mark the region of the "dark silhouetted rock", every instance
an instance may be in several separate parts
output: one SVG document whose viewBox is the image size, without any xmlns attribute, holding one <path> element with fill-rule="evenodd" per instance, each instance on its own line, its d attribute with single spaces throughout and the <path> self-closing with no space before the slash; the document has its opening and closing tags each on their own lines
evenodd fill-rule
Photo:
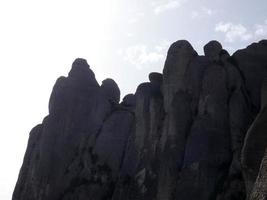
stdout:
<svg viewBox="0 0 267 200">
<path fill-rule="evenodd" d="M 266 148 L 267 148 L 267 136 L 266 132 L 267 128 L 267 107 L 265 106 L 258 115 L 249 130 L 246 136 L 245 141 L 243 148 L 242 157 L 243 172 L 245 179 L 246 186 L 247 190 L 247 194 L 249 195 L 253 187 L 259 172 L 260 165 Z"/>
<path fill-rule="evenodd" d="M 72 68 L 68 75 L 70 77 L 68 78 L 74 79 L 78 82 L 80 82 L 85 85 L 96 86 L 98 86 L 98 84 L 95 78 L 95 76 L 93 72 L 90 68 L 90 67 L 85 59 L 79 58 L 78 58 L 73 62 L 72 67 Z"/>
<path fill-rule="evenodd" d="M 163 71 L 163 84 L 162 88 L 164 97 L 164 108 L 167 113 L 169 108 L 170 109 L 171 109 L 170 104 L 172 103 L 173 97 L 178 90 L 182 90 L 185 86 L 185 83 L 183 78 L 186 71 L 190 62 L 197 54 L 196 52 L 188 41 L 181 40 L 174 43 L 170 46 L 165 64 Z"/>
<path fill-rule="evenodd" d="M 163 77 L 161 73 L 153 72 L 149 74 L 149 78 L 150 82 L 154 84 L 157 84 L 161 85 L 163 81 Z"/>
<path fill-rule="evenodd" d="M 135 96 L 136 96 L 135 123 L 135 131 L 128 145 L 129 145 L 125 155 L 125 160 L 122 166 L 122 174 L 114 195 L 114 199 L 122 200 L 127 199 L 155 199 L 157 192 L 157 185 L 158 161 L 159 157 L 157 152 L 158 148 L 158 142 L 160 137 L 163 115 L 163 100 L 159 85 L 151 83 L 143 83 L 138 86 Z"/>
<path fill-rule="evenodd" d="M 104 79 L 106 80 L 102 81 L 101 89 L 105 95 L 106 95 L 109 100 L 116 104 L 118 104 L 120 100 L 120 92 L 119 88 L 114 80 L 110 79 Z"/>
<path fill-rule="evenodd" d="M 136 98 L 134 94 L 130 94 L 126 95 L 123 99 L 122 104 L 126 106 L 131 106 L 129 107 L 134 106 L 136 105 Z"/>
<path fill-rule="evenodd" d="M 266 77 L 265 80 L 262 84 L 261 95 L 261 110 L 257 116 L 253 123 L 249 129 L 246 136 L 242 152 L 242 161 L 243 173 L 245 178 L 245 182 L 247 191 L 247 199 L 256 200 L 261 200 L 266 199 L 267 195 L 267 159 L 266 155 L 267 143 L 267 137 L 266 133 L 267 123 L 267 116 L 266 93 L 267 89 L 266 84 Z"/>
<path fill-rule="evenodd" d="M 149 82 L 141 83 L 134 94 L 127 94 L 120 104 L 120 91 L 115 81 L 111 79 L 105 79 L 100 87 L 85 59 L 78 58 L 74 62 L 68 76 L 59 78 L 56 82 L 49 101 L 49 115 L 31 131 L 23 163 L 13 195 L 13 200 L 180 200 L 262 200 L 267 198 L 267 164 L 266 160 L 267 136 L 265 132 L 267 128 L 267 40 L 254 43 L 246 48 L 238 51 L 232 56 L 216 41 L 209 42 L 204 48 L 205 56 L 199 56 L 188 41 L 180 40 L 170 45 L 162 74 L 155 72 L 149 74 Z"/>
<path fill-rule="evenodd" d="M 217 41 L 211 41 L 205 45 L 204 48 L 204 52 L 206 57 L 212 61 L 218 61 L 220 57 L 220 54 L 222 50 L 222 45 Z"/>
<path fill-rule="evenodd" d="M 265 154 L 262 160 L 260 169 L 259 170 L 258 176 L 255 183 L 253 187 L 253 189 L 249 198 L 251 200 L 265 200 L 267 197 L 267 162 L 267 154 L 265 150 Z"/>
<path fill-rule="evenodd" d="M 232 59 L 231 61 L 240 69 L 240 73 L 241 73 L 244 79 L 250 100 L 251 100 L 253 108 L 253 117 L 257 117 L 256 116 L 259 111 L 261 103 L 260 100 L 261 94 L 260 96 L 261 90 L 262 82 L 265 77 L 267 77 L 267 49 L 266 40 L 264 40 L 258 43 L 254 43 L 250 45 L 246 48 L 241 50 L 239 50 L 233 54 Z"/>
</svg>

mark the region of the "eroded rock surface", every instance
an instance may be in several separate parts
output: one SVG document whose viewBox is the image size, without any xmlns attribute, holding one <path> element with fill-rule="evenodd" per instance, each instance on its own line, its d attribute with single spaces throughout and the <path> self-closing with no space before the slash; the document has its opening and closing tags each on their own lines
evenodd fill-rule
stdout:
<svg viewBox="0 0 267 200">
<path fill-rule="evenodd" d="M 263 40 L 237 52 L 231 57 L 218 41 L 210 41 L 204 48 L 205 56 L 198 55 L 189 42 L 181 39 L 170 46 L 162 74 L 155 72 L 149 74 L 149 82 L 140 84 L 135 93 L 126 95 L 120 104 L 120 91 L 115 81 L 111 79 L 105 79 L 100 86 L 97 82 L 94 74 L 85 60 L 80 58 L 75 60 L 67 77 L 60 77 L 56 82 L 49 101 L 49 115 L 31 131 L 25 157 L 13 195 L 13 200 L 183 200 L 225 200 L 266 199 L 266 157 L 264 153 L 267 146 L 267 138 L 265 132 L 267 121 L 266 108 L 267 46 L 267 42 Z"/>
</svg>

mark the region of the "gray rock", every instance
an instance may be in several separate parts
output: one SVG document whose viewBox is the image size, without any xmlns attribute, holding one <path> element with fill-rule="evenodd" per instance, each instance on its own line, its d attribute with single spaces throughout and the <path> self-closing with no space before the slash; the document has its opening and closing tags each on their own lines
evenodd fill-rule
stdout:
<svg viewBox="0 0 267 200">
<path fill-rule="evenodd" d="M 178 173 L 182 165 L 186 141 L 186 138 L 192 117 L 190 103 L 191 105 L 191 97 L 186 90 L 187 86 L 186 75 L 190 64 L 197 54 L 189 42 L 182 40 L 174 43 L 170 46 L 163 71 L 163 79 L 162 90 L 164 101 L 165 116 L 159 146 L 161 152 L 161 156 L 159 171 L 159 179 L 157 199 L 169 199 L 172 197 L 175 190 L 175 183 L 178 177 Z"/>
<path fill-rule="evenodd" d="M 123 98 L 122 105 L 129 107 L 135 107 L 136 103 L 136 98 L 134 94 L 129 94 L 127 95 Z"/>
<path fill-rule="evenodd" d="M 192 124 L 186 143 L 184 159 L 179 182 L 176 190 L 177 198 L 184 199 L 215 199 L 217 195 L 215 191 L 219 188 L 227 173 L 227 167 L 223 166 L 229 166 L 231 161 L 231 139 L 229 131 L 228 105 L 227 74 L 222 65 L 212 64 L 206 68 L 202 81 L 202 85 L 197 114 Z M 189 190 L 192 192 L 187 196 Z"/>
<path fill-rule="evenodd" d="M 72 67 L 68 75 L 70 79 L 75 79 L 76 81 L 76 83 L 80 83 L 85 86 L 87 85 L 94 86 L 98 86 L 98 84 L 95 78 L 95 76 L 93 72 L 90 68 L 90 67 L 85 59 L 79 58 L 78 58 L 73 62 Z"/>
<path fill-rule="evenodd" d="M 136 97 L 135 120 L 134 136 L 130 139 L 128 149 L 125 155 L 125 160 L 122 167 L 122 175 L 120 179 L 119 184 L 114 193 L 114 199 L 126 199 L 124 198 L 133 199 L 155 199 L 157 192 L 157 177 L 158 167 L 157 162 L 159 158 L 157 153 L 158 143 L 160 136 L 160 127 L 162 126 L 163 110 L 163 100 L 159 85 L 151 83 L 144 83 L 138 86 L 135 96 Z"/>
<path fill-rule="evenodd" d="M 164 108 L 167 113 L 170 108 L 171 110 L 171 105 L 174 96 L 177 91 L 182 90 L 186 87 L 185 86 L 184 76 L 189 65 L 191 61 L 197 54 L 196 52 L 188 41 L 181 40 L 172 44 L 169 49 L 168 52 L 163 71 L 163 83 L 162 88 L 164 99 Z"/>
<path fill-rule="evenodd" d="M 227 72 L 228 82 L 227 87 L 229 91 L 229 100 L 228 104 L 229 108 L 229 125 L 231 138 L 231 142 L 232 158 L 227 177 L 224 182 L 224 185 L 222 191 L 217 198 L 218 200 L 231 199 L 245 199 L 246 194 L 244 180 L 242 174 L 240 159 L 241 155 L 241 150 L 243 146 L 243 143 L 246 132 L 251 122 L 251 108 L 246 91 L 244 82 L 237 68 L 226 60 L 225 59 L 224 65 Z"/>
<path fill-rule="evenodd" d="M 266 106 L 267 102 L 267 77 L 264 77 L 262 84 L 261 91 L 261 110 Z"/>
<path fill-rule="evenodd" d="M 222 46 L 218 41 L 212 40 L 214 41 L 211 41 L 204 46 L 204 52 L 206 57 L 212 61 L 219 61 L 221 50 L 222 52 Z"/>
<path fill-rule="evenodd" d="M 90 171 L 85 169 L 85 161 L 89 166 L 93 163 L 89 160 L 83 160 L 86 156 L 85 152 L 95 143 L 95 139 L 105 119 L 111 112 L 112 106 L 108 98 L 102 93 L 100 88 L 95 81 L 93 74 L 84 60 L 79 59 L 74 62 L 72 69 L 67 78 L 61 78 L 57 81 L 50 98 L 50 115 L 42 122 L 42 132 L 35 133 L 41 137 L 39 142 L 35 146 L 33 154 L 38 155 L 38 162 L 33 162 L 28 165 L 22 167 L 22 171 L 28 170 L 32 178 L 27 178 L 22 189 L 15 189 L 14 200 L 17 195 L 19 199 L 57 199 L 63 197 L 68 190 L 76 184 L 80 184 L 81 180 L 91 180 L 91 175 L 87 175 L 83 177 L 79 177 L 79 173 L 90 174 Z M 20 188 L 19 184 L 16 188 Z"/>
<path fill-rule="evenodd" d="M 154 84 L 157 84 L 161 85 L 163 81 L 163 77 L 161 73 L 153 72 L 149 74 L 149 78 L 150 82 Z"/>
<path fill-rule="evenodd" d="M 230 54 L 224 49 L 222 49 L 219 54 L 220 59 L 222 62 L 226 62 L 228 58 L 229 59 L 230 58 Z"/>
<path fill-rule="evenodd" d="M 245 83 L 247 91 L 253 107 L 253 117 L 255 118 L 260 109 L 261 88 L 263 80 L 267 75 L 267 48 L 266 41 L 262 41 L 258 43 L 254 43 L 250 45 L 246 48 L 241 50 L 239 50 L 233 54 L 231 61 L 233 63 L 239 68 L 241 73 L 244 78 Z"/>
<path fill-rule="evenodd" d="M 114 80 L 112 79 L 106 79 L 102 81 L 101 90 L 103 91 L 104 95 L 106 95 L 109 100 L 115 104 L 118 104 L 120 100 L 120 91 L 118 86 Z"/>
<path fill-rule="evenodd" d="M 265 131 L 267 127 L 267 107 L 265 106 L 258 115 L 251 127 L 250 127 L 246 136 L 242 152 L 242 161 L 243 173 L 245 178 L 245 182 L 247 190 L 247 194 L 249 197 L 249 193 L 250 194 L 257 177 L 259 172 L 261 162 L 264 155 L 265 150 L 267 147 L 267 136 L 265 133 Z"/>
<path fill-rule="evenodd" d="M 13 195 L 13 200 L 83 200 L 87 199 L 102 200 L 207 200 L 262 199 L 266 197 L 266 155 L 267 139 L 264 131 L 267 127 L 266 104 L 267 42 L 263 40 L 237 52 L 232 56 L 216 41 L 209 42 L 204 48 L 205 56 L 198 56 L 189 42 L 182 40 L 174 43 L 170 46 L 162 74 L 154 72 L 149 74 L 150 82 L 139 84 L 135 94 L 127 94 L 120 103 L 120 90 L 113 79 L 105 79 L 100 87 L 85 59 L 75 59 L 68 77 L 60 77 L 56 82 L 49 101 L 49 115 L 31 131 L 25 157 Z"/>
<path fill-rule="evenodd" d="M 258 176 L 255 183 L 253 187 L 253 189 L 249 198 L 251 200 L 265 200 L 267 196 L 267 172 L 266 174 L 267 168 L 267 154 L 265 150 L 265 154 L 262 160 L 258 175 Z"/>
</svg>

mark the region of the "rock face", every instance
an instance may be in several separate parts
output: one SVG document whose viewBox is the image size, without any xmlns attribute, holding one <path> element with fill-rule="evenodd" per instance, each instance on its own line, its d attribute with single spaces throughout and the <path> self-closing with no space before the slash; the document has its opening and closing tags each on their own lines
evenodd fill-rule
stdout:
<svg viewBox="0 0 267 200">
<path fill-rule="evenodd" d="M 243 173 L 245 178 L 245 182 L 247 190 L 247 195 L 249 196 L 253 188 L 254 187 L 262 187 L 262 185 L 258 182 L 263 182 L 262 178 L 267 175 L 264 170 L 266 170 L 266 158 L 265 151 L 267 147 L 267 136 L 266 132 L 267 128 L 267 106 L 264 101 L 262 101 L 262 108 L 251 126 L 247 132 L 242 152 L 242 157 Z M 267 89 L 264 83 L 262 93 L 263 96 L 262 99 L 263 100 Z M 256 195 L 254 190 L 252 199 L 258 199 L 254 197 Z M 256 178 L 258 183 L 254 186 Z M 262 162 L 261 172 L 259 174 L 260 168 Z M 267 193 L 264 195 L 267 197 Z M 263 158 L 265 154 L 265 158 Z M 267 184 L 266 181 L 265 185 Z"/>
<path fill-rule="evenodd" d="M 265 154 L 262 160 L 261 165 L 258 176 L 255 183 L 252 191 L 250 195 L 250 199 L 253 200 L 265 200 L 267 197 L 267 172 L 266 174 L 267 168 L 267 155 L 265 151 Z"/>
<path fill-rule="evenodd" d="M 31 131 L 25 157 L 13 195 L 13 200 L 183 200 L 224 200 L 267 199 L 267 157 L 265 152 L 267 147 L 267 136 L 265 132 L 267 121 L 267 42 L 263 40 L 237 52 L 231 57 L 218 41 L 210 41 L 204 48 L 205 56 L 199 56 L 189 42 L 183 40 L 173 43 L 170 47 L 162 74 L 154 72 L 149 74 L 149 82 L 140 84 L 135 93 L 126 95 L 120 104 L 120 91 L 115 81 L 111 79 L 105 79 L 100 86 L 85 59 L 75 59 L 68 77 L 60 77 L 56 82 L 49 101 L 49 115 Z"/>
</svg>

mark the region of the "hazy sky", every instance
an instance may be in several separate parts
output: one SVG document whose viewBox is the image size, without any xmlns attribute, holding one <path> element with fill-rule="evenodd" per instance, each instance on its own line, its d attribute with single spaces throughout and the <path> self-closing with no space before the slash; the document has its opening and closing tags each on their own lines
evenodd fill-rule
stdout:
<svg viewBox="0 0 267 200">
<path fill-rule="evenodd" d="M 76 57 L 86 58 L 100 83 L 104 78 L 111 77 L 117 82 L 123 95 L 130 92 L 134 92 L 138 84 L 147 80 L 149 72 L 162 70 L 168 46 L 173 42 L 180 39 L 188 39 L 200 55 L 203 45 L 209 41 L 215 39 L 219 40 L 230 53 L 237 49 L 246 47 L 249 43 L 267 37 L 267 0 L 261 0 L 125 0 L 42 0 L 0 0 L 0 90 L 1 94 L 0 103 L 0 200 L 10 200 L 26 148 L 29 132 L 32 127 L 41 122 L 48 112 L 48 102 L 51 91 L 57 77 L 67 74 L 70 69 L 72 62 Z"/>
</svg>

